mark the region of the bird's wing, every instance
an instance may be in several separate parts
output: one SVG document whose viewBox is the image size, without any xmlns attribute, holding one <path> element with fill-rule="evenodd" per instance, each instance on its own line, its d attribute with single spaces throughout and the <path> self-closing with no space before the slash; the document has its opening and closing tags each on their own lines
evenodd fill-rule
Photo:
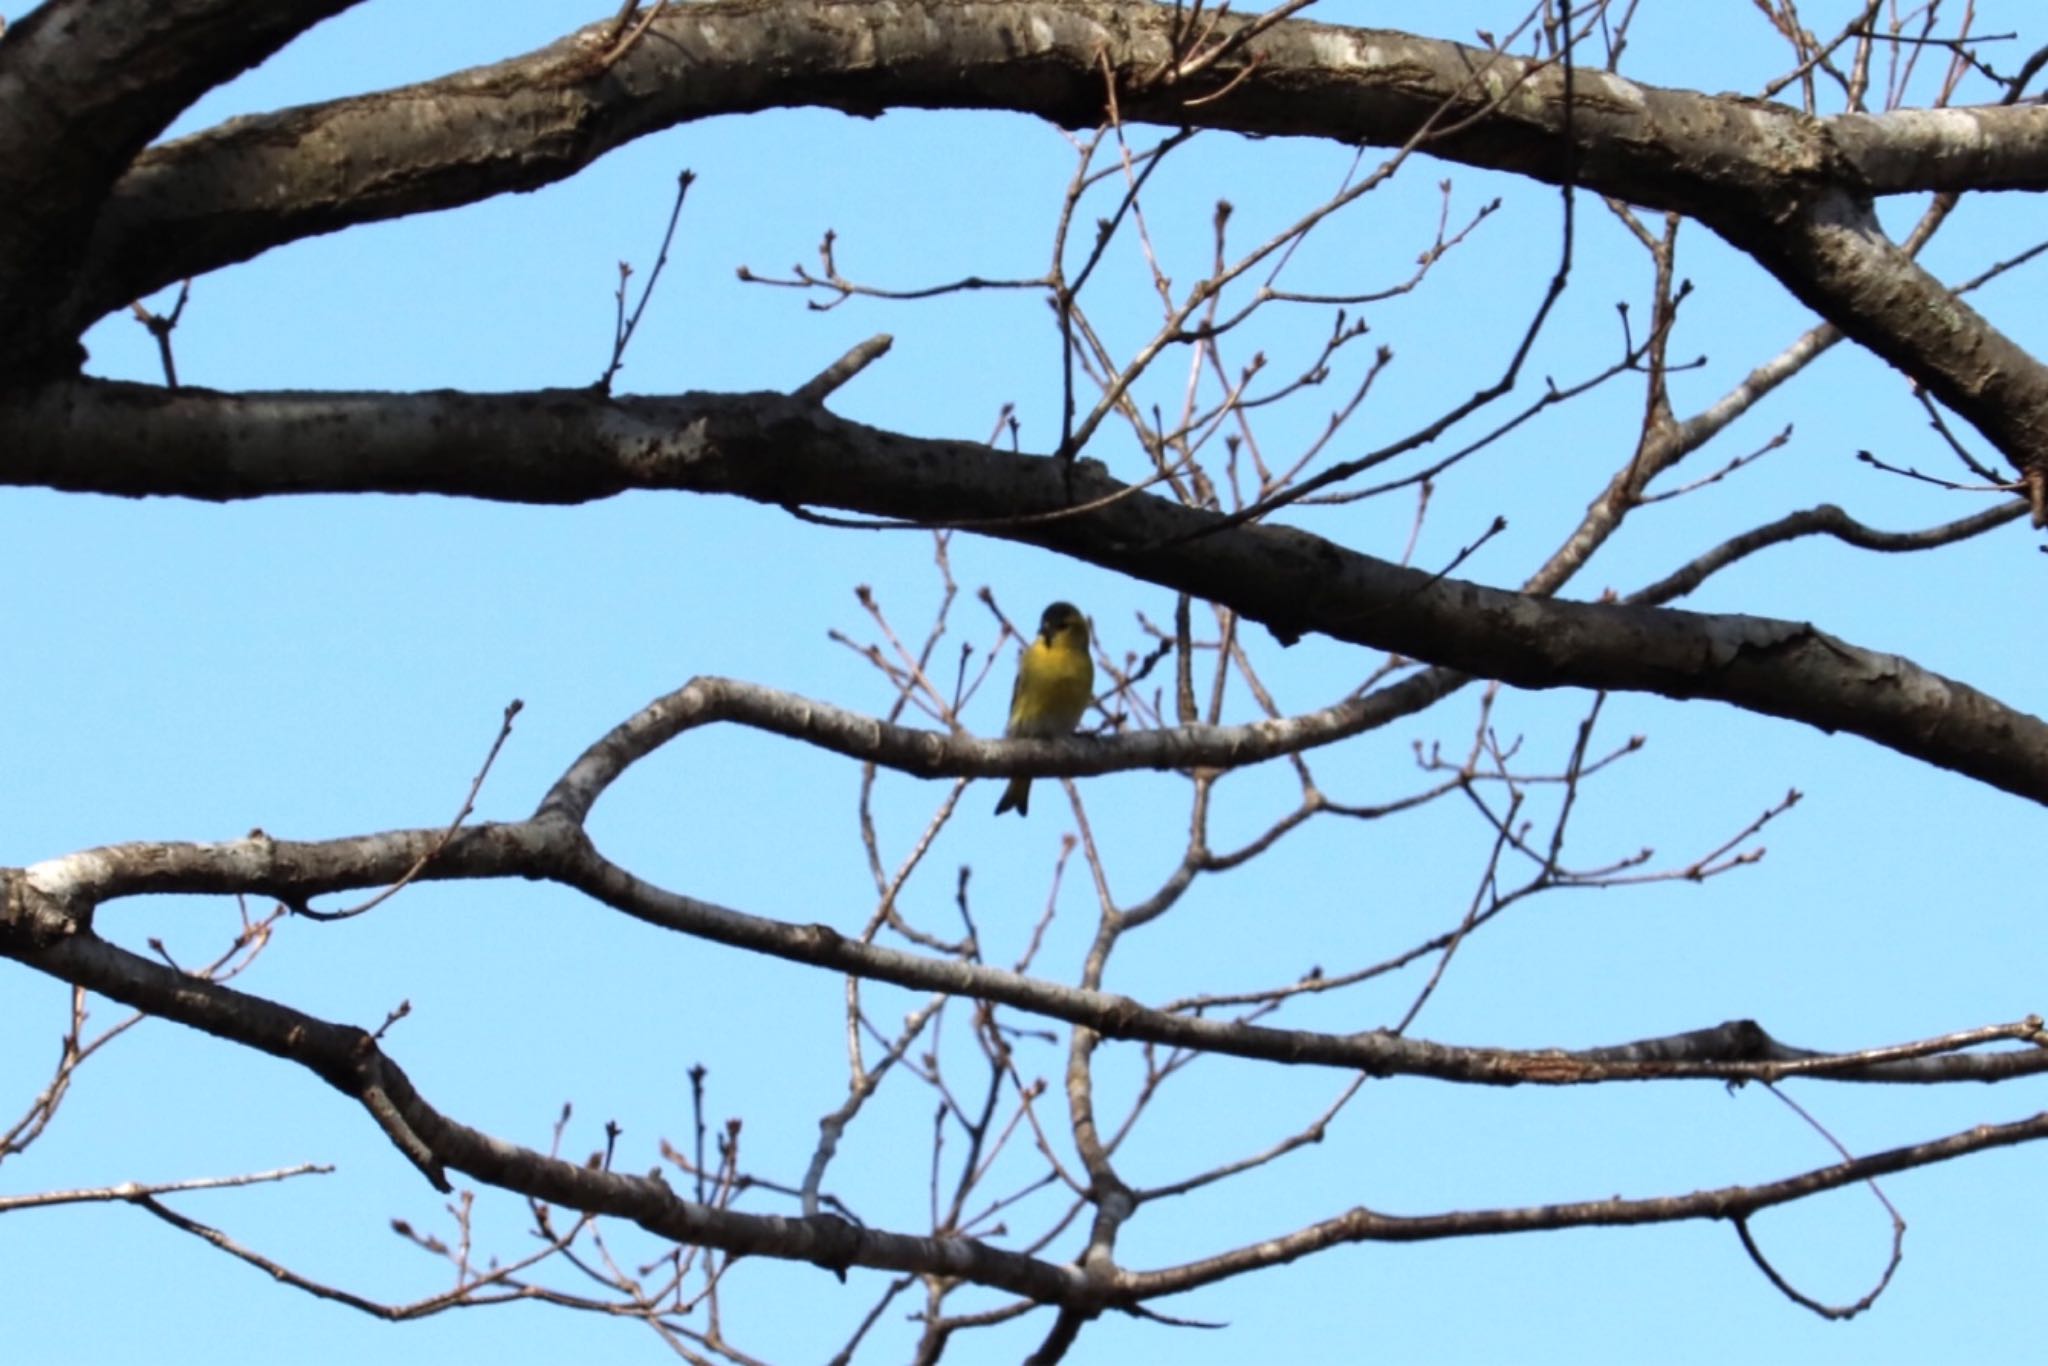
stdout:
<svg viewBox="0 0 2048 1366">
<path fill-rule="evenodd" d="M 1017 672 L 1013 685 L 1010 707 L 1005 729 L 1005 736 L 1015 736 L 1018 719 L 1018 710 L 1025 682 L 1026 657 L 1029 647 L 1028 641 L 1024 651 L 1019 655 Z"/>
</svg>

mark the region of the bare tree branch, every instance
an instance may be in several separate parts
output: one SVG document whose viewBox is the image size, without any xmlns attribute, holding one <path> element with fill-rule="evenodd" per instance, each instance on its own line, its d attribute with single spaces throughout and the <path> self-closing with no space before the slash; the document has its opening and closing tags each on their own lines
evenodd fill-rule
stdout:
<svg viewBox="0 0 2048 1366">
<path fill-rule="evenodd" d="M 56 0 L 31 11 L 0 37 L 0 154 L 0 316 L 11 320 L 0 332 L 0 374 L 22 366 L 74 365 L 77 315 L 63 306 L 111 187 L 149 141 L 202 94 L 261 61 L 314 24 L 359 2 L 350 0 Z M 93 307 L 93 316 L 130 301 Z"/>
<path fill-rule="evenodd" d="M 1310 631 L 1532 688 L 1569 686 L 1712 698 L 1831 730 L 1844 730 L 2035 801 L 2048 801 L 2048 725 L 1954 680 L 1795 622 L 1541 599 L 1402 568 L 1296 530 L 1248 525 L 1208 534 L 1218 515 L 1129 490 L 1090 461 L 1064 471 L 1059 461 L 883 432 L 777 395 L 605 399 L 581 390 L 528 395 L 226 395 L 80 380 L 0 402 L 0 481 L 90 491 L 229 499 L 292 492 L 434 492 L 543 503 L 585 501 L 632 488 L 678 488 L 780 505 L 821 504 L 916 522 L 1058 513 L 1073 497 L 1089 512 L 1015 526 L 1004 534 L 1228 606 L 1289 642 Z M 1284 740 L 1265 727 L 1195 749 L 1184 731 L 1119 739 L 1131 766 L 1231 765 L 1352 734 L 1398 712 L 1399 693 L 1380 692 L 1291 724 Z M 925 775 L 1055 771 L 914 759 L 896 761 Z M 1122 763 L 1086 763 L 1072 742 L 1046 742 L 1042 754 L 1071 750 L 1064 772 L 1103 772 Z"/>
<path fill-rule="evenodd" d="M 87 269 L 66 316 L 74 329 L 142 294 L 314 232 L 445 207 L 566 177 L 620 142 L 687 120 L 774 106 L 1004 108 L 1087 125 L 1103 117 L 1102 66 L 1114 72 L 1120 119 L 1400 145 L 1441 124 L 1422 146 L 1442 157 L 1555 182 L 1563 177 L 1614 198 L 1692 215 L 1749 251 L 1792 292 L 1964 415 L 2023 469 L 2048 461 L 2048 378 L 2040 365 L 1885 242 L 1869 211 L 1869 196 L 1945 188 L 2048 188 L 2048 108 L 2011 106 L 1813 120 L 1788 107 L 1653 87 L 1592 70 L 1569 111 L 1559 68 L 1457 43 L 1294 21 L 1216 17 L 1219 58 L 1180 82 L 1147 81 L 1140 74 L 1179 68 L 1173 10 L 1148 4 L 973 0 L 967 3 L 806 5 L 804 23 L 763 24 L 759 7 L 731 0 L 654 15 L 649 35 L 613 61 L 604 23 L 539 52 L 437 82 L 248 119 L 147 154 L 119 183 L 91 241 Z"/>
</svg>

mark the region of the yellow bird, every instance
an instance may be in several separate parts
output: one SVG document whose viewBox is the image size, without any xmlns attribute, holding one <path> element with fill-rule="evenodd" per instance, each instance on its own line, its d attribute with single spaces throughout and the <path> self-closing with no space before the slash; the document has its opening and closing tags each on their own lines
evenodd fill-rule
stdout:
<svg viewBox="0 0 2048 1366">
<path fill-rule="evenodd" d="M 1072 733 L 1092 699 L 1093 670 L 1089 622 L 1077 608 L 1067 602 L 1054 602 L 1043 611 L 1038 635 L 1022 651 L 1005 734 L 1009 738 L 1054 738 Z M 994 811 L 998 815 L 1013 809 L 1027 816 L 1031 778 L 1021 776 L 1012 778 Z"/>
</svg>

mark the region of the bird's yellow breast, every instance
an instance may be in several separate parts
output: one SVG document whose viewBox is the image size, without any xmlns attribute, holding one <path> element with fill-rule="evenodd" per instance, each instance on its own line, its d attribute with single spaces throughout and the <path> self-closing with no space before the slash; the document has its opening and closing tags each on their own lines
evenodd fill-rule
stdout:
<svg viewBox="0 0 2048 1366">
<path fill-rule="evenodd" d="M 1006 733 L 1013 737 L 1050 737 L 1068 734 L 1075 728 L 1092 697 L 1093 669 L 1085 623 L 1034 639 L 1022 655 Z"/>
</svg>

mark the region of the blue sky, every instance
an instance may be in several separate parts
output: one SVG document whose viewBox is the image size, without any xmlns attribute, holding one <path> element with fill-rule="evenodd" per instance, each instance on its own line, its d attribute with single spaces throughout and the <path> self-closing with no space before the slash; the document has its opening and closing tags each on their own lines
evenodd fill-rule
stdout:
<svg viewBox="0 0 2048 1366">
<path fill-rule="evenodd" d="M 414 498 L 300 499 L 222 507 L 8 492 L 0 519 L 0 628 L 17 647 L 0 681 L 0 763 L 12 790 L 0 859 L 16 865 L 126 838 L 330 837 L 447 820 L 513 697 L 527 706 L 479 802 L 479 818 L 515 818 L 604 729 L 695 674 L 730 674 L 873 712 L 889 702 L 879 676 L 826 634 L 872 635 L 852 589 L 868 583 L 904 630 L 920 631 L 939 592 L 927 536 L 828 531 L 752 505 L 653 494 L 540 510 Z M 1073 153 L 1056 129 L 1008 116 L 790 112 L 696 124 L 639 141 L 563 186 L 295 244 L 197 283 L 177 343 L 181 377 L 212 388 L 507 389 L 588 384 L 606 361 L 617 261 L 650 262 L 681 167 L 699 174 L 670 265 L 620 381 L 626 391 L 789 389 L 875 331 L 897 344 L 832 401 L 842 415 L 917 434 L 980 439 L 1015 401 L 1027 450 L 1057 439 L 1057 347 L 1041 301 L 1018 294 L 808 311 L 797 294 L 739 284 L 735 266 L 780 274 L 834 228 L 846 273 L 888 286 L 1038 271 Z M 1664 867 L 1709 850 L 1796 786 L 1808 799 L 1766 832 L 1763 862 L 1719 881 L 1537 897 L 1465 946 L 1416 1028 L 1444 1041 L 1525 1046 L 1606 1044 L 1750 1016 L 1799 1045 L 1856 1048 L 2019 1017 L 2046 1004 L 2031 809 L 1873 746 L 1710 705 L 1616 696 L 1599 716 L 1607 743 L 1644 733 L 1646 750 L 1586 787 L 1572 848 L 1591 865 L 1653 845 Z M 688 1067 L 708 1064 L 711 1120 L 742 1115 L 745 1166 L 794 1179 L 845 1084 L 839 980 L 657 932 L 552 888 L 425 885 L 348 924 L 289 923 L 242 986 L 321 1016 L 370 1026 L 410 1000 L 387 1045 L 434 1104 L 501 1137 L 542 1148 L 565 1101 L 574 1153 L 621 1124 L 620 1166 L 640 1170 L 690 1131 Z M 2040 1155 L 2021 1149 L 1905 1175 L 1886 1184 L 1910 1224 L 1904 1268 L 1874 1312 L 1826 1325 L 1780 1298 L 1718 1224 L 1342 1249 L 1158 1306 L 1226 1332 L 1103 1321 L 1076 1360 L 1307 1360 L 1624 1361 L 2016 1359 L 2029 1353 Z M 1669 1192 L 1782 1176 L 1831 1159 L 1821 1140 L 1767 1093 L 1711 1085 L 1484 1092 L 1410 1080 L 1369 1084 L 1320 1146 L 1204 1196 L 1147 1209 L 1121 1244 L 1129 1265 L 1166 1266 L 1363 1204 L 1389 1213 Z M 284 1064 L 149 1023 L 89 1064 L 47 1138 L 0 1170 L 0 1193 L 334 1163 L 336 1175 L 178 1199 L 178 1208 L 311 1275 L 394 1302 L 440 1291 L 444 1269 L 386 1230 L 393 1217 L 447 1235 L 443 1205 L 353 1105 Z M 33 1361 L 668 1360 L 646 1329 L 530 1306 L 466 1310 L 395 1328 L 285 1289 L 129 1208 L 19 1212 L 0 1221 L 11 1351 Z M 1314 823 L 1238 874 L 1210 880 L 1119 952 L 1109 986 L 1150 1001 L 1365 964 L 1459 920 L 1489 838 L 1468 808 L 1448 803 L 1373 824 Z M 607 854 L 662 885 L 764 915 L 857 928 L 874 901 L 855 826 L 855 766 L 750 734 L 689 735 L 640 766 L 599 805 L 592 832 Z M 1418 160 L 1304 252 L 1298 286 L 1369 288 L 1403 278 L 1432 229 L 1445 176 L 1459 218 L 1498 193 L 1505 206 L 1416 293 L 1367 312 L 1396 361 L 1340 453 L 1365 449 L 1467 393 L 1510 349 L 1549 272 L 1558 212 L 1554 191 Z M 1943 462 L 1902 379 L 1843 347 L 1697 457 L 1702 474 L 1793 424 L 1787 447 L 1715 488 L 1641 513 L 1570 591 L 1635 588 L 1736 531 L 1824 500 L 1891 529 L 1948 521 L 1982 503 L 1871 473 L 1851 457 L 1862 446 L 1929 469 Z M 2042 670 L 2029 532 L 2015 527 L 1934 555 L 1880 559 L 1825 542 L 1777 548 L 1713 579 L 1686 606 L 1810 620 L 2032 708 Z M 198 105 L 180 127 L 430 76 L 525 50 L 601 16 L 593 6 L 531 0 L 492 6 L 365 4 Z M 1641 393 L 1622 384 L 1544 419 L 1441 488 L 1416 561 L 1444 565 L 1498 513 L 1511 524 L 1459 573 L 1513 585 L 1559 540 L 1631 445 Z M 1261 1148 L 1306 1123 L 1348 1079 L 1212 1059 L 1170 1086 L 1124 1152 L 1126 1179 L 1153 1185 Z M 1148 222 L 1177 279 L 1201 273 L 1215 198 L 1229 196 L 1243 243 L 1317 204 L 1350 164 L 1343 149 L 1205 136 L 1162 171 Z M 990 962 L 1014 958 L 1044 905 L 1066 812 L 1047 790 L 1029 822 L 990 821 L 982 783 L 938 842 L 905 910 L 943 925 L 964 863 Z M 1762 271 L 1688 226 L 1680 270 L 1696 282 L 1672 354 L 1706 361 L 1672 380 L 1680 414 L 1697 409 L 1812 322 Z M 1113 654 L 1146 648 L 1135 615 L 1170 620 L 1172 596 L 1029 548 L 956 539 L 956 642 L 994 643 L 973 591 L 988 584 L 1018 621 L 1057 596 L 1084 604 Z M 746 1262 L 727 1284 L 726 1324 L 744 1350 L 773 1361 L 828 1356 L 868 1309 L 881 1279 Z M 828 1183 L 876 1225 L 917 1230 L 925 1208 L 930 1092 L 891 1086 L 851 1136 Z M 1770 1255 L 1811 1295 L 1853 1300 L 1884 1265 L 1889 1225 L 1868 1193 L 1848 1190 L 1756 1221 Z M 1572 287 L 1532 369 L 1567 382 L 1614 354 L 1616 299 L 1644 303 L 1649 263 L 1586 197 Z M 1793 1087 L 1844 1144 L 1863 1152 L 2040 1109 L 2038 1082 L 1965 1092 Z M 1749 88 L 1783 62 L 1752 6 L 1728 3 L 1713 23 L 1645 5 L 1631 75 L 1709 90 Z M 1186 821 L 1182 779 L 1134 773 L 1085 785 L 1116 895 L 1136 900 L 1171 868 Z M 1383 802 L 1420 787 L 1412 745 L 1468 743 L 1479 692 L 1311 759 L 1333 797 Z M 65 990 L 17 967 L 0 994 L 0 1114 L 31 1100 L 57 1051 Z M 183 897 L 109 907 L 102 932 L 198 961 L 232 934 L 233 906 Z M 1927 258 L 1953 279 L 2032 243 L 2045 221 L 2028 199 L 1970 201 Z M 1251 646 L 1285 709 L 1324 706 L 1377 661 L 1321 640 L 1283 651 L 1257 631 Z M 1587 697 L 1507 692 L 1494 724 L 1558 767 Z M 1399 554 L 1411 503 L 1301 511 L 1298 523 L 1374 554 Z M 1297 1027 L 1372 1028 L 1398 1017 L 1418 983 L 1410 977 L 1284 1014 Z M 1217 826 L 1249 836 L 1292 800 L 1281 764 L 1224 783 Z M 878 810 L 886 859 L 903 856 L 946 788 L 885 775 Z M 1157 318 L 1137 260 L 1113 256 L 1096 312 L 1127 343 Z M 1071 868 L 1040 965 L 1070 980 L 1092 926 L 1085 878 Z M 92 374 L 155 379 L 154 347 L 119 316 L 89 335 Z M 1982 293 L 1977 305 L 2039 355 L 2038 265 Z M 479 1196 L 478 1247 L 511 1258 L 531 1247 L 518 1202 Z M 1044 1333 L 1046 1315 L 960 1345 L 960 1360 L 1016 1360 Z M 1260 334 L 1279 371 L 1315 348 L 1326 316 Z M 1980 28 L 2039 43 L 2027 6 L 1981 4 Z M 1498 6 L 1439 6 L 1440 36 L 1505 25 Z M 966 713 L 984 734 L 1001 728 L 1007 661 Z M 1322 423 L 1320 398 L 1261 430 L 1278 450 Z M 1103 1057 L 1105 1109 L 1134 1085 L 1130 1051 Z M 874 1360 L 900 1359 L 913 1331 L 893 1312 L 877 1330 Z M 1019 1065 L 1057 1081 L 1064 1049 L 1024 1043 Z M 899 1019 L 912 995 L 870 987 L 876 1018 Z M 1330 22 L 1391 22 L 1373 6 L 1330 4 Z M 1109 431 L 1096 454 L 1129 473 L 1130 447 Z M 653 1253 L 622 1230 L 622 1261 Z"/>
</svg>

